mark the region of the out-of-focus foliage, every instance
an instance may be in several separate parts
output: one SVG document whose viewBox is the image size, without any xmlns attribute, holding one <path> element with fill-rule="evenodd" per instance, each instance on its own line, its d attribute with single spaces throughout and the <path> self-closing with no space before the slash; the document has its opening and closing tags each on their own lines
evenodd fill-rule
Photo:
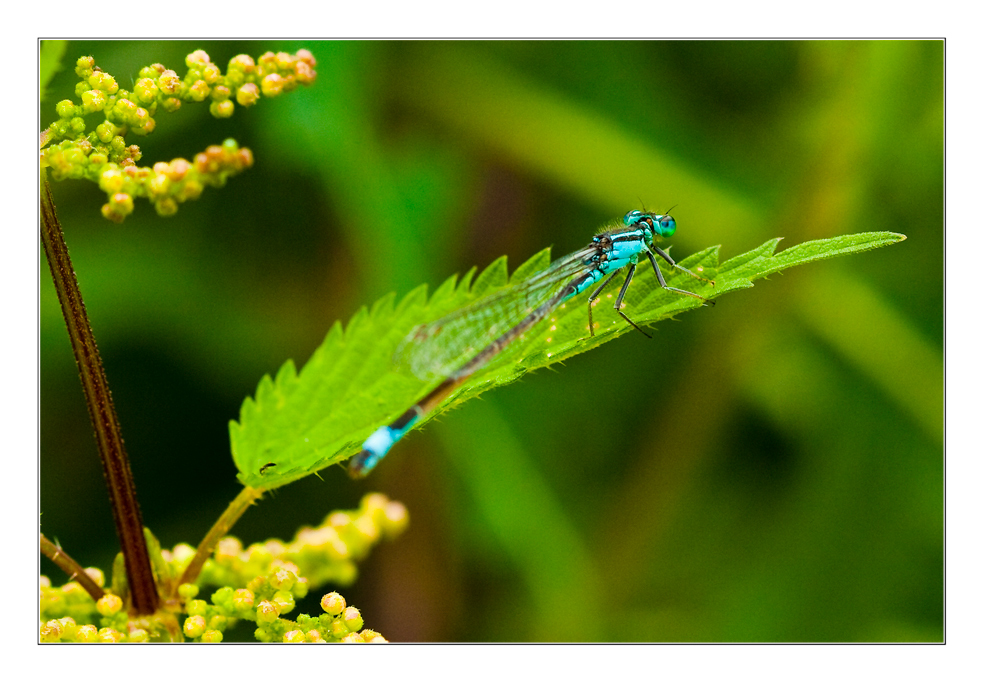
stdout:
<svg viewBox="0 0 984 683">
<path fill-rule="evenodd" d="M 243 398 L 289 357 L 303 364 L 333 323 L 392 290 L 399 295 L 506 254 L 517 264 L 550 244 L 559 255 L 581 246 L 599 224 L 632 208 L 674 209 L 676 258 L 719 243 L 725 260 L 780 234 L 790 244 L 853 232 L 894 231 L 910 238 L 898 246 L 775 275 L 753 290 L 657 327 L 654 341 L 632 334 L 474 401 L 402 442 L 365 484 L 353 484 L 336 467 L 282 489 L 244 516 L 234 533 L 246 543 L 290 535 L 335 507 L 353 506 L 367 485 L 407 504 L 414 522 L 400 542 L 377 550 L 346 597 L 379 620 L 367 625 L 394 640 L 941 640 L 943 619 L 943 42 L 752 42 L 68 43 L 65 58 L 86 54 L 121 80 L 147 63 L 177 64 L 201 47 L 218 63 L 236 54 L 309 49 L 319 63 L 314 88 L 220 122 L 193 108 L 181 109 L 141 145 L 146 163 L 189 154 L 230 136 L 254 151 L 254 167 L 169 219 L 138 212 L 122 228 L 101 219 L 99 195 L 81 183 L 52 187 L 118 409 L 146 522 L 167 546 L 199 538 L 238 490 L 226 431 Z M 41 502 L 44 529 L 84 565 L 109 566 L 116 543 L 87 416 L 63 325 L 43 264 L 41 298 Z M 63 69 L 50 83 L 39 130 L 74 79 Z"/>
</svg>

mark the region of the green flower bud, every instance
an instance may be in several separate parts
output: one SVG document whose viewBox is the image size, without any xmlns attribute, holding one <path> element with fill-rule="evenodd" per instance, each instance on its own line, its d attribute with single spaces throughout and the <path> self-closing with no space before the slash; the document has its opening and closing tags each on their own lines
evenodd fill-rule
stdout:
<svg viewBox="0 0 984 683">
<path fill-rule="evenodd" d="M 301 49 L 296 52 L 295 58 L 300 62 L 305 63 L 311 67 L 316 67 L 316 61 L 313 55 L 309 50 L 305 49 Z"/>
<path fill-rule="evenodd" d="M 138 79 L 148 78 L 156 80 L 165 69 L 162 64 L 153 64 L 155 65 L 146 66 L 140 69 L 137 76 Z"/>
<path fill-rule="evenodd" d="M 232 602 L 234 609 L 240 612 L 247 612 L 253 608 L 255 597 L 253 592 L 247 589 L 237 589 L 234 593 Z"/>
<path fill-rule="evenodd" d="M 217 85 L 212 88 L 211 95 L 212 99 L 217 102 L 228 100 L 231 95 L 231 91 L 229 87 L 225 85 Z"/>
<path fill-rule="evenodd" d="M 256 618 L 258 624 L 269 624 L 279 618 L 279 612 L 276 606 L 272 602 L 264 600 L 257 604 L 256 609 Z"/>
<path fill-rule="evenodd" d="M 108 157 L 105 151 L 97 150 L 90 154 L 89 158 L 90 165 L 99 169 L 103 166 L 108 163 Z"/>
<path fill-rule="evenodd" d="M 213 117 L 218 118 L 228 118 L 233 115 L 235 107 L 234 103 L 230 100 L 227 99 L 223 101 L 214 101 L 210 103 L 209 110 Z"/>
<path fill-rule="evenodd" d="M 286 614 L 293 610 L 295 606 L 295 601 L 293 596 L 288 590 L 277 590 L 270 601 L 277 607 L 280 614 Z"/>
<path fill-rule="evenodd" d="M 305 635 L 307 642 L 316 643 L 322 643 L 326 642 L 323 638 L 318 630 L 313 629 L 306 632 Z"/>
<path fill-rule="evenodd" d="M 242 549 L 241 543 L 235 537 L 227 537 L 220 541 L 216 551 L 216 558 L 224 556 L 232 558 L 237 558 Z M 191 168 L 191 164 L 186 160 L 182 158 L 176 158 L 169 164 L 166 172 L 169 178 L 174 182 L 178 182 L 185 178 Z"/>
<path fill-rule="evenodd" d="M 134 90 L 134 94 L 137 100 L 144 104 L 148 104 L 155 101 L 159 91 L 157 83 L 153 78 L 141 78 L 136 83 Z"/>
<path fill-rule="evenodd" d="M 70 123 L 66 120 L 59 120 L 52 124 L 49 128 L 52 140 L 62 139 L 68 137 L 70 129 Z"/>
<path fill-rule="evenodd" d="M 122 599 L 118 596 L 106 592 L 96 603 L 96 610 L 103 616 L 111 616 L 117 613 L 122 609 L 123 605 Z"/>
<path fill-rule="evenodd" d="M 325 612 L 333 616 L 337 616 L 343 612 L 346 607 L 346 602 L 343 596 L 342 596 L 336 592 L 332 592 L 323 596 L 320 603 Z"/>
<path fill-rule="evenodd" d="M 80 625 L 76 631 L 76 642 L 87 643 L 97 642 L 98 638 L 98 630 L 96 626 L 89 624 L 91 625 Z"/>
<path fill-rule="evenodd" d="M 201 636 L 200 640 L 204 643 L 217 643 L 222 642 L 223 638 L 222 632 L 218 630 L 206 630 Z"/>
<path fill-rule="evenodd" d="M 255 72 L 255 63 L 251 56 L 245 54 L 241 54 L 232 58 L 229 63 L 228 71 L 230 72 L 237 71 L 246 74 L 251 74 Z"/>
<path fill-rule="evenodd" d="M 87 90 L 81 94 L 83 113 L 87 114 L 90 113 L 103 110 L 107 100 L 105 93 L 99 90 Z"/>
<path fill-rule="evenodd" d="M 257 61 L 258 65 L 258 71 L 264 74 L 274 72 L 277 66 L 276 61 L 276 55 L 273 53 L 268 51 L 259 56 Z"/>
<path fill-rule="evenodd" d="M 97 126 L 96 127 L 96 137 L 98 137 L 100 142 L 103 142 L 109 144 L 119 131 L 115 124 L 111 121 L 104 121 Z"/>
<path fill-rule="evenodd" d="M 195 548 L 186 543 L 177 543 L 171 553 L 172 560 L 182 567 L 182 569 L 186 566 L 194 556 L 196 552 Z"/>
<path fill-rule="evenodd" d="M 56 112 L 61 119 L 69 119 L 77 115 L 76 106 L 72 100 L 65 99 L 59 102 L 56 106 Z"/>
<path fill-rule="evenodd" d="M 370 515 L 363 515 L 356 519 L 353 526 L 361 538 L 362 544 L 369 545 L 374 543 L 380 538 L 380 532 L 374 521 Z"/>
<path fill-rule="evenodd" d="M 170 97 L 165 99 L 160 102 L 161 107 L 168 113 L 172 113 L 181 108 L 182 102 L 181 100 L 175 97 Z"/>
<path fill-rule="evenodd" d="M 340 640 L 350 633 L 350 631 L 341 618 L 337 618 L 330 624 L 329 631 L 330 635 L 337 640 Z"/>
<path fill-rule="evenodd" d="M 137 104 L 126 98 L 118 98 L 113 108 L 112 113 L 117 117 L 119 121 L 126 124 L 130 124 L 134 115 L 139 107 Z"/>
<path fill-rule="evenodd" d="M 135 135 L 144 136 L 152 133 L 156 126 L 156 121 L 148 115 L 144 121 L 137 127 L 132 128 L 132 131 Z"/>
<path fill-rule="evenodd" d="M 119 192 L 112 195 L 109 199 L 109 203 L 114 209 L 117 212 L 124 216 L 131 214 L 134 208 L 133 202 L 133 198 L 130 194 Z"/>
<path fill-rule="evenodd" d="M 214 605 L 226 608 L 233 608 L 234 589 L 228 586 L 225 586 L 215 591 L 211 596 L 211 601 Z"/>
<path fill-rule="evenodd" d="M 93 73 L 94 63 L 94 58 L 91 56 L 85 56 L 78 59 L 76 63 L 75 71 L 78 76 L 85 79 Z"/>
<path fill-rule="evenodd" d="M 62 631 L 62 638 L 69 640 L 75 640 L 76 634 L 78 627 L 75 621 L 72 617 L 65 617 L 58 620 L 61 625 Z"/>
<path fill-rule="evenodd" d="M 199 592 L 199 587 L 194 584 L 188 583 L 183 583 L 178 588 L 178 594 L 181 599 L 185 601 L 195 598 Z"/>
<path fill-rule="evenodd" d="M 207 83 L 203 80 L 200 79 L 195 81 L 188 91 L 188 95 L 193 101 L 200 102 L 204 100 L 209 95 L 210 89 Z"/>
<path fill-rule="evenodd" d="M 380 493 L 371 493 L 364 495 L 360 502 L 360 510 L 372 516 L 374 520 L 378 522 L 386 505 L 389 501 L 388 497 Z"/>
<path fill-rule="evenodd" d="M 187 602 L 186 609 L 187 613 L 191 616 L 198 615 L 205 616 L 208 605 L 204 600 L 194 599 Z"/>
<path fill-rule="evenodd" d="M 187 67 L 203 67 L 211 63 L 209 55 L 203 50 L 199 49 L 194 51 L 186 56 L 185 62 Z"/>
<path fill-rule="evenodd" d="M 305 637 L 302 631 L 298 630 L 291 630 L 284 634 L 282 642 L 287 643 L 301 643 L 305 642 Z"/>
<path fill-rule="evenodd" d="M 203 80 L 210 85 L 212 85 L 219 81 L 221 74 L 219 67 L 214 64 L 209 64 L 202 69 L 202 76 Z"/>
<path fill-rule="evenodd" d="M 184 622 L 183 627 L 183 632 L 186 637 L 193 638 L 197 638 L 203 634 L 206 626 L 204 617 L 197 615 L 189 616 Z"/>
<path fill-rule="evenodd" d="M 100 71 L 95 71 L 88 77 L 87 81 L 92 88 L 110 94 L 116 93 L 119 88 L 115 80 L 110 74 Z"/>
<path fill-rule="evenodd" d="M 295 66 L 295 73 L 297 82 L 303 85 L 309 85 L 313 83 L 317 75 L 314 69 L 306 62 L 297 62 Z"/>
<path fill-rule="evenodd" d="M 243 148 L 238 152 L 233 161 L 233 166 L 236 171 L 240 171 L 244 169 L 252 167 L 254 161 L 252 151 L 247 148 Z"/>
<path fill-rule="evenodd" d="M 195 170 L 201 173 L 214 173 L 218 171 L 219 167 L 218 161 L 207 151 L 196 154 L 194 164 Z M 250 563 L 263 564 L 265 559 L 260 553 L 253 552 L 254 544 L 246 551 L 250 554 L 249 559 Z"/>
<path fill-rule="evenodd" d="M 45 623 L 40 630 L 40 638 L 41 642 L 58 642 L 60 641 L 63 629 L 61 623 L 57 620 L 52 619 Z"/>
<path fill-rule="evenodd" d="M 281 94 L 284 88 L 284 81 L 283 77 L 276 73 L 271 73 L 264 77 L 261 83 L 262 94 L 268 97 L 273 97 Z"/>
<path fill-rule="evenodd" d="M 380 524 L 384 534 L 388 537 L 392 538 L 402 533 L 408 525 L 409 521 L 409 516 L 406 507 L 401 503 L 397 501 L 390 501 L 385 506 L 383 510 L 383 519 Z"/>
<path fill-rule="evenodd" d="M 117 155 L 123 155 L 127 150 L 126 143 L 121 135 L 115 135 L 109 144 L 111 152 Z"/>
<path fill-rule="evenodd" d="M 200 181 L 192 179 L 186 182 L 181 186 L 180 195 L 179 195 L 182 201 L 189 200 L 195 200 L 202 194 L 204 187 Z"/>
<path fill-rule="evenodd" d="M 79 117 L 74 117 L 70 122 L 71 129 L 75 136 L 80 136 L 85 130 L 85 122 L 83 118 Z"/>
<path fill-rule="evenodd" d="M 297 576 L 294 572 L 284 568 L 278 568 L 268 580 L 271 586 L 276 589 L 286 591 L 291 589 L 297 580 Z"/>
<path fill-rule="evenodd" d="M 122 173 L 115 164 L 110 164 L 101 174 L 99 180 L 99 186 L 104 192 L 111 193 L 119 192 L 123 188 L 124 182 L 124 177 Z"/>
<path fill-rule="evenodd" d="M 150 115 L 146 108 L 141 107 L 137 107 L 133 112 L 132 120 L 129 122 L 135 127 L 141 127 L 145 125 L 148 119 L 150 119 Z"/>
<path fill-rule="evenodd" d="M 305 577 L 299 577 L 292 589 L 295 599 L 299 600 L 305 598 L 309 591 L 309 580 Z"/>
<path fill-rule="evenodd" d="M 163 94 L 172 96 L 180 93 L 182 89 L 182 81 L 173 70 L 167 70 L 162 73 L 158 79 L 158 88 Z"/>
<path fill-rule="evenodd" d="M 351 606 L 345 609 L 341 617 L 349 631 L 357 631 L 361 629 L 363 625 L 363 619 L 358 609 Z"/>
<path fill-rule="evenodd" d="M 110 203 L 107 203 L 101 206 L 101 212 L 104 218 L 105 218 L 116 223 L 122 223 L 125 218 L 125 214 L 122 213 Z"/>
<path fill-rule="evenodd" d="M 283 85 L 283 92 L 289 92 L 295 90 L 297 87 L 297 81 L 293 73 L 290 73 L 283 76 L 284 80 Z"/>
<path fill-rule="evenodd" d="M 236 97 L 236 101 L 243 106 L 251 106 L 257 103 L 260 96 L 259 87 L 254 83 L 246 83 L 237 90 Z"/>
<path fill-rule="evenodd" d="M 124 634 L 117 630 L 112 628 L 107 627 L 99 630 L 98 632 L 97 641 L 105 643 L 116 643 L 121 642 L 124 638 Z"/>
<path fill-rule="evenodd" d="M 139 642 L 149 642 L 149 636 L 146 630 L 142 629 L 135 629 L 130 632 L 127 641 L 132 643 Z"/>
<path fill-rule="evenodd" d="M 155 209 L 160 216 L 167 216 L 174 215 L 178 209 L 177 202 L 171 197 L 164 197 L 154 202 Z"/>
</svg>

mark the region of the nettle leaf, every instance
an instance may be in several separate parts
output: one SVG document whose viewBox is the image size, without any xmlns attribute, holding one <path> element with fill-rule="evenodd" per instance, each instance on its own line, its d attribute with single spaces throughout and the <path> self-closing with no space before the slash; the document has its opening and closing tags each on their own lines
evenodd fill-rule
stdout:
<svg viewBox="0 0 984 683">
<path fill-rule="evenodd" d="M 550 252 L 544 249 L 508 275 L 505 257 L 498 259 L 476 277 L 474 268 L 460 279 L 449 277 L 428 300 L 425 285 L 414 289 L 396 305 L 394 293 L 381 298 L 368 310 L 360 309 L 345 328 L 337 321 L 299 374 L 289 359 L 272 380 L 268 374 L 260 381 L 255 397 L 244 400 L 239 421 L 229 422 L 232 452 L 242 484 L 261 489 L 276 488 L 354 455 L 371 432 L 404 412 L 440 380 L 427 383 L 394 365 L 394 352 L 413 327 L 436 319 L 548 267 Z M 612 309 L 621 282 L 617 277 L 592 309 L 596 335 L 589 336 L 587 296 L 583 294 L 565 303 L 474 375 L 420 424 L 491 388 L 514 381 L 526 373 L 562 361 L 634 330 Z M 877 248 L 904 240 L 906 236 L 888 232 L 872 232 L 806 242 L 775 254 L 779 238 L 718 265 L 718 247 L 710 247 L 679 262 L 691 271 L 716 282 L 712 285 L 661 264 L 668 284 L 713 299 L 732 291 L 752 287 L 752 281 L 796 265 Z M 702 305 L 698 300 L 662 290 L 650 268 L 640 267 L 625 297 L 625 310 L 638 325 L 651 324 Z"/>
</svg>

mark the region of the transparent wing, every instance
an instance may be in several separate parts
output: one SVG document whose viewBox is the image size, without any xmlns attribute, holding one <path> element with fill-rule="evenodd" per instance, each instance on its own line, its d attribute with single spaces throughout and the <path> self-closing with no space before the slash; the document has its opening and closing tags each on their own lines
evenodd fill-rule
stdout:
<svg viewBox="0 0 984 683">
<path fill-rule="evenodd" d="M 514 284 L 429 323 L 416 326 L 402 342 L 395 355 L 395 363 L 407 368 L 420 379 L 429 380 L 451 374 L 496 339 L 521 321 L 530 313 L 566 285 L 576 275 L 591 267 L 584 262 L 597 252 L 595 246 L 589 246 L 555 261 L 544 270 L 518 283 Z"/>
</svg>

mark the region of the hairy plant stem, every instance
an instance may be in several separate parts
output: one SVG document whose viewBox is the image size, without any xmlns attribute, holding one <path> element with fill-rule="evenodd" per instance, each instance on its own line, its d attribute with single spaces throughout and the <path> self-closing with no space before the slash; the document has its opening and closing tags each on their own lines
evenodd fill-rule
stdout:
<svg viewBox="0 0 984 683">
<path fill-rule="evenodd" d="M 212 553 L 219 540 L 228 533 L 228 532 L 249 506 L 262 496 L 263 490 L 245 486 L 218 519 L 199 545 L 191 562 L 184 571 L 175 588 L 185 583 L 194 583 L 197 579 L 205 562 Z"/>
<path fill-rule="evenodd" d="M 151 567 L 133 480 L 112 398 L 61 227 L 56 215 L 46 175 L 42 171 L 41 210 L 41 238 L 58 297 L 66 323 L 75 359 L 79 370 L 86 402 L 95 433 L 96 441 L 111 502 L 114 520 L 125 563 L 133 613 L 140 615 L 152 614 L 158 606 L 159 599 Z"/>
<path fill-rule="evenodd" d="M 41 552 L 55 563 L 70 579 L 79 583 L 94 600 L 99 600 L 105 593 L 73 558 L 64 553 L 61 548 L 56 545 L 42 533 L 40 537 L 40 544 Z"/>
</svg>

